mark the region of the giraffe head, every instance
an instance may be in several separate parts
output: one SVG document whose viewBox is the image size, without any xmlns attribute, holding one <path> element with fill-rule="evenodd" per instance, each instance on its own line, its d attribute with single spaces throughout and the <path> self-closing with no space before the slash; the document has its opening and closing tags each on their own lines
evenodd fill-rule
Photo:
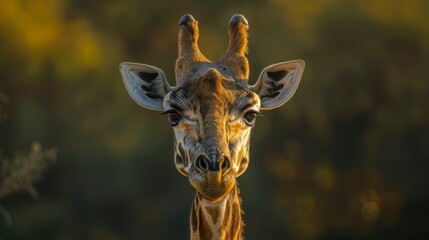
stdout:
<svg viewBox="0 0 429 240">
<path fill-rule="evenodd" d="M 190 15 L 185 15 L 179 21 L 179 32 L 178 57 L 175 68 L 176 86 L 169 85 L 162 70 L 153 66 L 134 63 L 121 63 L 120 69 L 126 88 L 133 99 L 140 105 L 146 108 L 164 112 L 167 116 L 174 133 L 175 145 L 174 162 L 179 172 L 187 177 L 192 187 L 203 197 L 214 202 L 218 201 L 228 194 L 235 184 L 236 178 L 246 171 L 249 161 L 249 143 L 251 130 L 260 111 L 272 109 L 280 106 L 291 98 L 298 86 L 304 69 L 304 64 L 303 60 L 297 60 L 279 63 L 267 67 L 262 71 L 256 84 L 252 85 L 248 84 L 249 72 L 249 65 L 246 57 L 247 49 L 247 39 L 248 21 L 241 15 L 234 15 L 231 19 L 229 25 L 229 46 L 227 50 L 217 61 L 211 62 L 200 52 L 197 43 L 199 35 L 198 22 Z"/>
</svg>

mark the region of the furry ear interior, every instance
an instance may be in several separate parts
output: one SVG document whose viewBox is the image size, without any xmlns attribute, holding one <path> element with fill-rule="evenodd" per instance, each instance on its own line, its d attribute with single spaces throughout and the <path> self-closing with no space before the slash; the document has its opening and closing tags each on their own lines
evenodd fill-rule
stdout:
<svg viewBox="0 0 429 240">
<path fill-rule="evenodd" d="M 124 83 L 126 88 L 132 99 L 136 102 L 141 106 L 149 109 L 154 110 L 163 111 L 163 100 L 166 94 L 172 90 L 170 86 L 166 80 L 165 76 L 162 70 L 156 67 L 144 64 L 124 62 L 120 64 L 120 70 L 122 77 Z"/>
<path fill-rule="evenodd" d="M 261 102 L 260 110 L 267 110 L 279 107 L 288 101 L 292 97 L 296 90 L 300 82 L 304 69 L 305 65 L 304 61 L 300 60 L 294 60 L 292 61 L 284 62 L 275 64 L 267 67 L 262 71 L 258 80 L 256 84 L 252 87 L 254 92 L 255 92 L 259 95 Z"/>
</svg>

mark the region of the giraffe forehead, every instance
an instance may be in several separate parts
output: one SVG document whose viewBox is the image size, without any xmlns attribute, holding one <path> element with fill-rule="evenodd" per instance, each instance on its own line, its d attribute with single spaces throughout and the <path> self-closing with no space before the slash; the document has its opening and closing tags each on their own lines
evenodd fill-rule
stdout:
<svg viewBox="0 0 429 240">
<path fill-rule="evenodd" d="M 214 98 L 222 98 L 214 100 L 221 101 L 230 101 L 234 99 L 237 92 L 239 92 L 241 89 L 237 81 L 235 81 L 230 78 L 225 77 L 218 71 L 214 69 L 209 69 L 205 74 L 205 75 L 195 80 L 190 82 L 189 87 L 194 94 L 196 98 L 197 102 L 202 102 L 206 99 L 210 101 Z"/>
</svg>

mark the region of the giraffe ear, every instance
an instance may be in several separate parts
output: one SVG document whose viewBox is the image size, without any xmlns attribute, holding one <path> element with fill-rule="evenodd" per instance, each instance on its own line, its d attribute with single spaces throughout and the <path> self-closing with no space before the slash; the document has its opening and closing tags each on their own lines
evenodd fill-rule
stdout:
<svg viewBox="0 0 429 240">
<path fill-rule="evenodd" d="M 279 63 L 266 67 L 261 73 L 257 83 L 252 86 L 254 92 L 255 92 L 259 95 L 261 102 L 260 110 L 267 110 L 279 107 L 286 102 L 292 97 L 296 90 L 298 86 L 302 76 L 304 69 L 305 63 L 301 60 L 294 60 L 291 61 Z"/>
<path fill-rule="evenodd" d="M 163 100 L 166 94 L 172 90 L 170 86 L 166 80 L 165 76 L 162 70 L 156 67 L 144 64 L 124 62 L 120 64 L 120 70 L 122 77 L 124 83 L 126 88 L 132 99 L 136 102 L 141 106 L 149 109 L 154 110 L 163 111 Z"/>
</svg>

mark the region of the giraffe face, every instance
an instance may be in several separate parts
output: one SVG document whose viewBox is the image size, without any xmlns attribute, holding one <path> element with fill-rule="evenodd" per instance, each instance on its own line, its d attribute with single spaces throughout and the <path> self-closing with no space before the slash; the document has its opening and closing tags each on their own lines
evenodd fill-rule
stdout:
<svg viewBox="0 0 429 240">
<path fill-rule="evenodd" d="M 255 123 L 255 119 L 260 110 L 268 110 L 279 107 L 291 98 L 298 86 L 304 69 L 304 62 L 300 60 L 289 61 L 272 65 L 263 69 L 257 82 L 253 85 L 248 85 L 249 71 L 249 65 L 246 57 L 248 21 L 241 15 L 235 15 L 231 18 L 229 26 L 229 49 L 215 62 L 209 61 L 198 49 L 197 41 L 199 36 L 198 23 L 191 15 L 184 15 L 179 22 L 179 57 L 176 62 L 175 70 L 176 76 L 176 86 L 172 87 L 167 82 L 163 71 L 158 68 L 149 65 L 125 62 L 120 65 L 120 71 L 126 88 L 130 95 L 139 105 L 152 110 L 163 111 L 167 115 L 174 133 L 175 145 L 175 152 L 174 161 L 179 172 L 187 177 L 192 187 L 201 195 L 211 201 L 218 201 L 228 194 L 235 184 L 235 179 L 242 174 L 247 168 L 249 160 L 249 144 L 250 132 Z"/>
<path fill-rule="evenodd" d="M 211 68 L 204 74 L 189 81 L 185 81 L 176 88 L 164 98 L 164 108 L 174 132 L 175 146 L 175 164 L 179 172 L 187 177 L 190 183 L 196 191 L 206 198 L 215 201 L 220 199 L 229 192 L 235 183 L 235 178 L 242 174 L 247 168 L 249 160 L 249 146 L 250 132 L 255 123 L 256 116 L 259 112 L 260 103 L 259 96 L 250 90 L 245 82 L 234 80 L 221 74 L 218 70 Z"/>
</svg>

